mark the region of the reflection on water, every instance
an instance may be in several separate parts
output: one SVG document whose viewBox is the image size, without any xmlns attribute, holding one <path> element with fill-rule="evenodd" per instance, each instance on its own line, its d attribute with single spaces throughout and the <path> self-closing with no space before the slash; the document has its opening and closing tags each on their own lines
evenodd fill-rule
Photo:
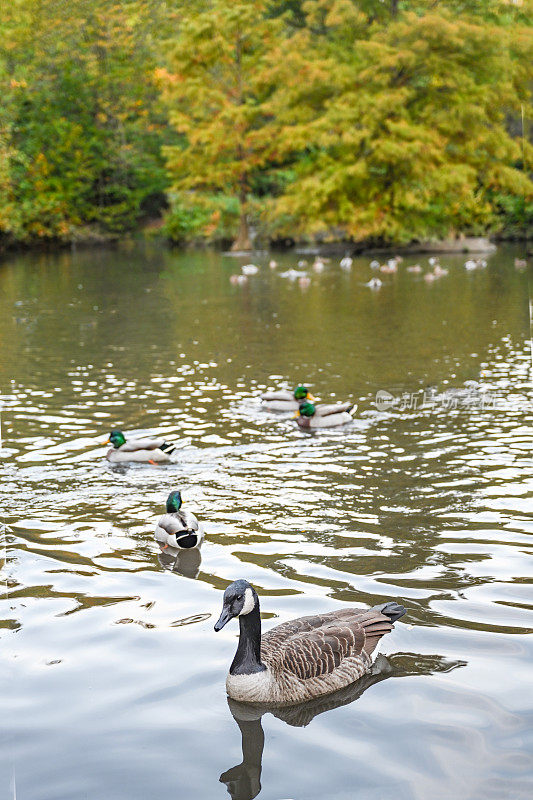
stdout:
<svg viewBox="0 0 533 800">
<path fill-rule="evenodd" d="M 201 562 L 201 554 L 199 549 L 181 550 L 176 551 L 170 547 L 166 550 L 161 550 L 158 554 L 158 558 L 159 562 L 163 568 L 177 573 L 183 576 L 191 578 L 197 578 L 199 574 Z"/>
<path fill-rule="evenodd" d="M 0 553 L 0 705 L 0 796 L 10 797 L 15 774 L 18 796 L 35 800 L 84 800 L 88 797 L 137 800 L 155 796 L 227 796 L 217 777 L 241 758 L 224 692 L 224 679 L 235 650 L 235 629 L 212 634 L 223 588 L 236 577 L 248 578 L 259 590 L 265 627 L 312 612 L 400 599 L 409 611 L 382 645 L 396 674 L 407 653 L 418 653 L 402 681 L 380 680 L 355 703 L 340 704 L 298 731 L 273 713 L 261 718 L 266 740 L 261 778 L 263 800 L 290 797 L 352 799 L 354 782 L 364 800 L 435 800 L 491 798 L 529 798 L 533 792 L 529 734 L 533 704 L 527 688 L 533 653 L 531 615 L 531 395 L 527 275 L 513 269 L 514 249 L 500 249 L 484 271 L 465 272 L 462 257 L 441 258 L 450 274 L 430 285 L 402 268 L 374 292 L 368 291 L 369 259 L 356 259 L 350 274 L 330 262 L 306 289 L 276 274 L 296 265 L 294 255 L 283 256 L 278 271 L 267 269 L 268 256 L 256 256 L 262 268 L 241 287 L 230 283 L 236 260 L 213 252 L 181 253 L 133 244 L 111 250 L 19 255 L 0 263 L 0 387 L 2 415 L 0 499 L 7 554 Z M 304 381 L 321 402 L 351 399 L 359 405 L 354 423 L 341 430 L 300 432 L 290 415 L 263 412 L 257 398 L 263 390 Z M 184 502 L 206 525 L 202 553 L 162 554 L 152 535 L 170 488 L 182 488 Z M 106 464 L 104 442 L 114 426 L 129 432 L 154 432 L 181 442 L 173 463 L 165 466 Z M 249 794 L 259 786 L 257 746 L 247 761 Z M 447 672 L 442 663 L 465 667 Z"/>
<path fill-rule="evenodd" d="M 263 715 L 269 712 L 289 725 L 297 727 L 307 726 L 317 715 L 349 704 L 360 698 L 365 691 L 375 684 L 388 678 L 412 675 L 427 675 L 437 672 L 449 672 L 459 666 L 465 666 L 467 662 L 451 662 L 439 656 L 417 656 L 408 652 L 388 658 L 378 653 L 370 672 L 354 683 L 335 692 L 308 702 L 289 707 L 271 707 L 259 704 L 245 704 L 228 698 L 229 708 L 241 732 L 242 762 L 221 774 L 220 781 L 226 785 L 232 800 L 253 800 L 261 790 L 260 778 L 265 737 L 261 722 Z"/>
</svg>

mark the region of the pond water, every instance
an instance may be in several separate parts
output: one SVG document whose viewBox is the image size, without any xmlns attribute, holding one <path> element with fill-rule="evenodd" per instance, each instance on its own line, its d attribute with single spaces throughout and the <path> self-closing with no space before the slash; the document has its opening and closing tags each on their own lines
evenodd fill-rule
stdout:
<svg viewBox="0 0 533 800">
<path fill-rule="evenodd" d="M 252 799 L 407 800 L 532 797 L 532 491 L 527 276 L 513 268 L 514 249 L 499 248 L 484 269 L 467 272 L 462 257 L 441 257 L 450 274 L 431 284 L 402 267 L 375 292 L 367 288 L 370 258 L 356 259 L 350 273 L 333 261 L 306 286 L 280 276 L 299 256 L 283 255 L 277 270 L 268 269 L 268 254 L 254 256 L 262 269 L 242 286 L 228 280 L 245 261 L 212 252 L 176 252 L 133 243 L 114 250 L 17 255 L 0 263 L 0 391 L 3 397 L 0 499 L 6 546 L 0 601 L 0 796 L 27 800 L 144 800 L 151 797 Z M 238 640 L 236 622 L 214 634 L 224 587 L 239 576 L 252 581 L 260 595 L 264 627 L 315 611 L 401 600 L 409 612 L 382 643 L 375 675 L 341 693 L 302 708 L 262 714 L 227 701 L 223 683 Z M 323 401 L 353 399 L 359 406 L 351 426 L 309 434 L 299 430 L 292 418 L 263 411 L 257 399 L 263 389 L 302 382 Z M 161 555 L 152 537 L 168 491 L 180 487 L 187 507 L 205 522 L 207 536 L 199 563 L 177 563 Z M 157 432 L 182 444 L 172 465 L 111 468 L 103 458 L 110 428 Z"/>
</svg>

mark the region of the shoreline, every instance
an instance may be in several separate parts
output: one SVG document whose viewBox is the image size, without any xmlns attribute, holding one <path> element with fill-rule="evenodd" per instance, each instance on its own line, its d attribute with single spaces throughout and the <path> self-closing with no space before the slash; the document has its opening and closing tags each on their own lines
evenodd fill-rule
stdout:
<svg viewBox="0 0 533 800">
<path fill-rule="evenodd" d="M 246 251 L 230 251 L 227 242 L 191 242 L 179 245 L 163 237 L 145 235 L 142 230 L 120 236 L 114 235 L 93 235 L 73 239 L 69 241 L 49 240 L 30 242 L 20 242 L 0 243 L 0 260 L 13 254 L 29 252 L 53 253 L 69 250 L 73 251 L 78 250 L 119 247 L 126 242 L 138 242 L 157 243 L 170 249 L 196 250 L 215 249 L 234 257 L 244 257 L 259 252 L 293 252 L 299 255 L 369 255 L 383 253 L 395 253 L 399 255 L 408 255 L 420 253 L 430 253 L 456 255 L 472 253 L 487 254 L 495 252 L 500 244 L 525 244 L 528 254 L 533 252 L 532 237 L 527 234 L 508 236 L 503 235 L 470 237 L 466 236 L 451 240 L 429 240 L 407 244 L 389 244 L 377 245 L 369 243 L 341 240 L 312 244 L 295 241 L 285 245 L 278 242 L 269 242 Z"/>
</svg>

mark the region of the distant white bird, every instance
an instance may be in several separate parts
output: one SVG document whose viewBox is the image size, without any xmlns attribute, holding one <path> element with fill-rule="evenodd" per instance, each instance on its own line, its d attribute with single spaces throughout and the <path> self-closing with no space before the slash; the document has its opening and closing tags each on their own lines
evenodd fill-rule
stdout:
<svg viewBox="0 0 533 800">
<path fill-rule="evenodd" d="M 424 280 L 428 283 L 430 283 L 436 280 L 436 276 L 431 272 L 423 274 Z"/>
<path fill-rule="evenodd" d="M 306 267 L 308 264 L 307 260 L 303 259 L 302 259 L 297 262 L 297 266 L 300 268 Z"/>
<path fill-rule="evenodd" d="M 409 273 L 420 274 L 422 271 L 422 267 L 418 264 L 417 264 L 406 267 L 406 271 L 411 272 Z"/>
<path fill-rule="evenodd" d="M 526 268 L 527 268 L 527 260 L 525 259 L 515 258 L 514 263 L 515 268 L 518 270 L 522 270 Z"/>
<path fill-rule="evenodd" d="M 287 278 L 291 280 L 295 280 L 300 277 L 304 277 L 308 274 L 304 271 L 299 271 L 294 269 L 290 269 L 280 274 L 280 277 Z"/>
<path fill-rule="evenodd" d="M 312 269 L 316 272 L 322 272 L 324 269 L 324 263 L 321 259 L 317 258 L 315 258 L 315 260 L 312 266 Z"/>
<path fill-rule="evenodd" d="M 374 277 L 369 280 L 369 282 L 365 284 L 368 287 L 374 290 L 381 288 L 383 284 L 382 283 L 381 279 L 377 278 L 378 277 Z"/>
<path fill-rule="evenodd" d="M 467 270 L 470 271 L 475 270 L 477 267 L 476 261 L 470 259 L 466 261 L 464 265 Z"/>
<path fill-rule="evenodd" d="M 379 269 L 380 265 L 380 263 L 379 261 L 374 259 L 370 263 L 370 268 L 374 270 Z"/>
<path fill-rule="evenodd" d="M 243 265 L 241 268 L 243 275 L 254 275 L 258 273 L 259 271 L 259 267 L 253 264 L 246 264 L 248 265 Z"/>
<path fill-rule="evenodd" d="M 309 287 L 311 283 L 311 279 L 307 276 L 300 276 L 298 279 L 298 284 L 300 288 L 305 289 Z"/>
<path fill-rule="evenodd" d="M 272 259 L 272 260 L 269 261 L 269 266 L 272 270 L 273 269 L 277 268 L 278 264 L 277 261 L 276 261 Z"/>
<path fill-rule="evenodd" d="M 345 270 L 350 270 L 351 268 L 353 263 L 353 259 L 349 256 L 345 256 L 340 262 L 340 267 Z"/>
<path fill-rule="evenodd" d="M 387 264 L 388 266 L 391 271 L 397 271 L 398 263 L 399 263 L 397 258 L 391 258 L 393 259 L 388 259 Z"/>
<path fill-rule="evenodd" d="M 434 268 L 433 273 L 437 279 L 438 278 L 443 277 L 449 274 L 449 270 L 445 268 L 441 267 L 442 266 L 438 263 L 437 263 Z"/>
<path fill-rule="evenodd" d="M 428 260 L 429 264 L 432 266 L 433 266 L 438 263 L 438 258 L 434 257 L 430 257 Z"/>
<path fill-rule="evenodd" d="M 231 284 L 234 285 L 242 285 L 246 284 L 248 279 L 247 279 L 246 275 L 232 274 L 229 279 Z"/>
</svg>

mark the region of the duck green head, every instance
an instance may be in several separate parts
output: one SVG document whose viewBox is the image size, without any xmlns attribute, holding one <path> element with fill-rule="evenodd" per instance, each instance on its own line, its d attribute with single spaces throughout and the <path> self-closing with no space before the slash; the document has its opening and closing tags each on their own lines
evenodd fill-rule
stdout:
<svg viewBox="0 0 533 800">
<path fill-rule="evenodd" d="M 126 441 L 124 434 L 119 430 L 113 430 L 110 434 L 108 441 L 117 449 L 123 445 Z"/>
<path fill-rule="evenodd" d="M 182 505 L 182 501 L 181 492 L 176 490 L 170 493 L 167 499 L 166 504 L 166 509 L 167 513 L 175 513 L 179 511 Z"/>
<path fill-rule="evenodd" d="M 294 398 L 299 402 L 310 398 L 314 399 L 310 394 L 307 388 L 303 385 L 298 385 L 294 390 Z"/>
<path fill-rule="evenodd" d="M 299 416 L 312 417 L 315 413 L 316 409 L 315 405 L 311 402 L 305 400 L 304 402 L 300 403 L 299 408 Z"/>
</svg>

